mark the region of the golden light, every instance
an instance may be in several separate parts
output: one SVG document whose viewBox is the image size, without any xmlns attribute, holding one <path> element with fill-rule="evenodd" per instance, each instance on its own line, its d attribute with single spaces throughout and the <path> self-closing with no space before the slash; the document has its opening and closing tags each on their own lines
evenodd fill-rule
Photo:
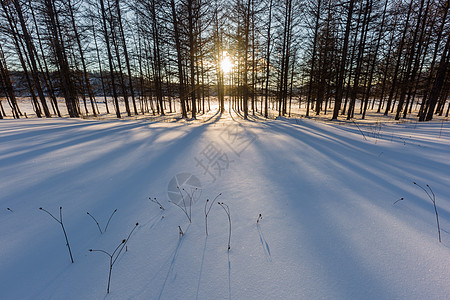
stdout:
<svg viewBox="0 0 450 300">
<path fill-rule="evenodd" d="M 228 55 L 228 54 L 225 50 L 224 52 L 224 56 L 222 60 L 220 65 L 222 70 L 224 73 L 228 73 L 232 70 L 233 66 L 233 63 Z"/>
</svg>

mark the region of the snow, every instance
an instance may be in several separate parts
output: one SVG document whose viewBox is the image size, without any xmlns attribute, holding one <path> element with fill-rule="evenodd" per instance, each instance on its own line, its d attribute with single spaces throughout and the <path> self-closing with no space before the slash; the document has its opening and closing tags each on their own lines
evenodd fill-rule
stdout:
<svg viewBox="0 0 450 300">
<path fill-rule="evenodd" d="M 5 120 L 0 121 L 0 287 L 2 299 L 366 299 L 450 299 L 450 289 L 450 124 L 446 122 L 413 123 L 337 122 L 303 119 L 262 120 L 257 117 L 245 122 L 238 115 L 213 111 L 195 122 L 169 118 L 164 123 L 147 120 L 95 120 L 66 118 Z M 201 187 L 192 205 L 192 224 L 180 208 L 168 202 L 168 183 L 180 173 L 191 173 L 201 181 Z M 106 294 L 110 259 L 104 254 L 87 250 L 99 249 L 111 252 L 128 236 L 137 221 L 139 224 L 113 268 L 110 294 Z M 219 200 L 230 207 L 232 225 L 231 250 L 227 251 L 228 219 L 223 209 L 215 203 L 208 218 L 208 238 L 205 233 L 204 206 L 207 198 L 212 199 L 221 193 Z M 429 184 L 435 194 L 441 229 L 442 244 L 438 239 L 433 205 L 424 192 L 412 183 Z M 60 205 L 75 263 L 71 264 L 61 227 L 41 207 L 58 216 Z M 103 228 L 116 208 L 107 231 L 102 234 L 86 212 L 92 214 Z M 165 209 L 150 201 L 149 197 L 156 197 Z M 179 238 L 178 225 L 185 234 Z M 198 161 L 208 167 L 206 172 Z M 256 223 L 259 213 L 263 219 Z"/>
</svg>

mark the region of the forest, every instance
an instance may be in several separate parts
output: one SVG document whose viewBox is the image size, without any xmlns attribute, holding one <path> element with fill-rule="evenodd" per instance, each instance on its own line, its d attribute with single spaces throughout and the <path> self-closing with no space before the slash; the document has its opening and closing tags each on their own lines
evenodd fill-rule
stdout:
<svg viewBox="0 0 450 300">
<path fill-rule="evenodd" d="M 95 116 L 101 114 L 98 103 L 105 105 L 106 113 L 120 117 L 144 114 L 162 115 L 179 109 L 182 118 L 196 119 L 197 115 L 210 109 L 210 101 L 217 103 L 222 112 L 226 104 L 247 119 L 250 113 L 267 118 L 271 116 L 290 116 L 293 105 L 303 108 L 305 117 L 332 112 L 331 120 L 365 118 L 368 110 L 400 119 L 413 117 L 421 121 L 431 121 L 435 115 L 448 117 L 450 106 L 449 96 L 450 82 L 449 69 L 450 43 L 449 0 L 439 0 L 201 0 L 1 0 L 0 17 L 0 117 L 23 118 L 19 98 L 30 102 L 37 117 L 61 116 L 62 106 L 70 117 Z"/>
</svg>

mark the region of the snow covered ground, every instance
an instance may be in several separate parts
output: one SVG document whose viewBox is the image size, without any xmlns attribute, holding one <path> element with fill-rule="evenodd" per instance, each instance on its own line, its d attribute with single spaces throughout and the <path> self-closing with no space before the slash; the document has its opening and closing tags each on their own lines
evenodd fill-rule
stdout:
<svg viewBox="0 0 450 300">
<path fill-rule="evenodd" d="M 164 123 L 148 120 L 87 120 L 66 118 L 5 120 L 0 121 L 0 298 L 5 299 L 404 299 L 450 299 L 450 124 L 446 122 L 414 123 L 341 122 L 329 123 L 305 119 L 286 119 L 263 121 L 256 117 L 244 122 L 238 115 L 213 111 L 195 122 L 169 118 Z M 173 178 L 193 196 L 191 224 L 182 209 L 167 200 L 177 201 Z M 228 219 L 223 207 L 214 204 L 208 217 L 208 237 L 206 237 L 204 211 L 206 199 L 214 199 L 220 192 L 219 201 L 229 205 L 232 225 L 231 250 L 227 252 L 228 234 Z M 112 252 L 131 232 L 136 222 L 140 222 L 113 266 L 110 293 L 106 294 L 109 266 L 108 255 L 88 249 Z M 439 244 L 433 204 L 414 182 L 424 187 L 429 184 L 436 196 L 442 239 Z M 59 216 L 60 207 L 75 262 L 71 263 L 61 226 L 39 207 Z M 103 231 L 111 214 L 116 209 L 107 230 L 101 234 L 88 212 L 97 219 Z M 165 209 L 150 201 L 155 196 Z M 180 238 L 178 225 L 185 233 Z M 183 184 L 183 177 L 192 180 Z"/>
</svg>

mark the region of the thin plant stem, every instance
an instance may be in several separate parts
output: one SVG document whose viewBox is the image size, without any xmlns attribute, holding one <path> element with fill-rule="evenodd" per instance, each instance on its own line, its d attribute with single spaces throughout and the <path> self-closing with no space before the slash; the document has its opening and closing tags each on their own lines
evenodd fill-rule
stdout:
<svg viewBox="0 0 450 300">
<path fill-rule="evenodd" d="M 218 202 L 219 205 L 223 208 L 226 213 L 228 217 L 229 225 L 229 229 L 228 246 L 228 251 L 230 251 L 231 247 L 231 228 L 231 219 L 229 206 L 222 202 Z"/>
<path fill-rule="evenodd" d="M 45 212 L 50 215 L 53 219 L 59 223 L 63 231 L 68 249 L 70 257 L 72 263 L 74 263 L 74 262 L 70 246 L 67 234 L 63 223 L 62 212 L 62 207 L 60 207 L 60 218 L 59 220 L 52 214 L 48 211 L 40 207 L 39 209 Z"/>
<path fill-rule="evenodd" d="M 110 282 L 112 273 L 112 269 L 118 258 L 129 240 L 132 234 L 139 224 L 140 223 L 136 223 L 136 224 L 132 230 L 129 234 L 127 238 L 122 240 L 121 242 L 114 250 L 111 254 L 108 252 L 104 250 L 100 249 L 91 249 L 88 251 L 93 252 L 100 252 L 106 254 L 109 258 L 109 271 L 107 288 L 107 292 L 109 295 L 110 287 Z"/>
<path fill-rule="evenodd" d="M 61 221 L 60 223 L 64 234 L 68 249 L 70 257 L 72 263 L 74 263 L 74 262 L 71 250 L 69 243 L 69 241 L 67 235 L 62 219 L 62 207 L 60 207 L 60 217 Z"/>
<path fill-rule="evenodd" d="M 168 202 L 170 202 L 177 206 L 184 212 L 190 223 L 192 223 L 191 221 L 191 217 L 187 211 L 186 204 L 184 197 L 179 187 L 177 187 L 178 190 L 182 199 L 183 205 L 183 207 L 177 203 L 170 201 Z"/>
<path fill-rule="evenodd" d="M 161 210 L 165 210 L 165 209 L 162 205 L 157 199 L 158 198 L 153 198 L 149 197 L 149 200 L 152 202 L 156 203 L 158 206 L 159 204 L 159 206 Z"/>
<path fill-rule="evenodd" d="M 87 215 L 88 215 L 93 219 L 97 226 L 101 234 L 103 233 L 99 224 L 97 220 L 88 212 L 87 211 Z"/>
<path fill-rule="evenodd" d="M 105 233 L 107 229 L 112 218 L 117 211 L 117 209 L 115 209 L 109 218 L 105 227 L 104 231 Z"/>
<path fill-rule="evenodd" d="M 123 245 L 116 257 L 117 258 L 113 261 L 115 262 L 119 256 L 123 249 L 125 247 L 129 240 L 132 234 L 139 224 L 140 223 L 136 223 L 135 226 L 124 241 Z"/>
<path fill-rule="evenodd" d="M 208 236 L 208 224 L 207 219 L 213 205 L 217 199 L 217 198 L 223 194 L 219 193 L 210 204 L 209 209 L 208 207 L 209 199 L 207 199 L 205 205 L 204 209 L 205 217 L 205 224 L 206 236 Z"/>
<path fill-rule="evenodd" d="M 109 271 L 107 288 L 107 292 L 109 295 L 110 287 L 110 282 L 112 273 L 112 269 L 115 262 L 115 259 L 113 262 L 114 255 L 117 250 L 122 245 L 126 242 L 126 240 L 122 240 L 122 241 L 116 248 L 113 252 L 112 254 L 111 254 L 104 250 L 99 249 L 101 250 L 90 249 L 89 251 L 92 252 L 100 252 L 106 254 L 109 258 Z M 117 257 L 116 258 L 117 260 Z"/>
<path fill-rule="evenodd" d="M 436 200 L 435 195 L 431 188 L 428 184 L 426 185 L 430 191 L 431 193 L 431 194 L 424 188 L 420 185 L 415 182 L 412 182 L 416 185 L 422 189 L 427 195 L 433 204 L 436 218 L 438 234 L 439 242 L 441 242 L 441 236 L 440 229 L 439 218 L 437 209 L 436 204 Z"/>
<path fill-rule="evenodd" d="M 400 201 L 404 200 L 403 196 L 402 198 L 399 199 L 394 202 L 393 205 L 394 205 Z"/>
</svg>

